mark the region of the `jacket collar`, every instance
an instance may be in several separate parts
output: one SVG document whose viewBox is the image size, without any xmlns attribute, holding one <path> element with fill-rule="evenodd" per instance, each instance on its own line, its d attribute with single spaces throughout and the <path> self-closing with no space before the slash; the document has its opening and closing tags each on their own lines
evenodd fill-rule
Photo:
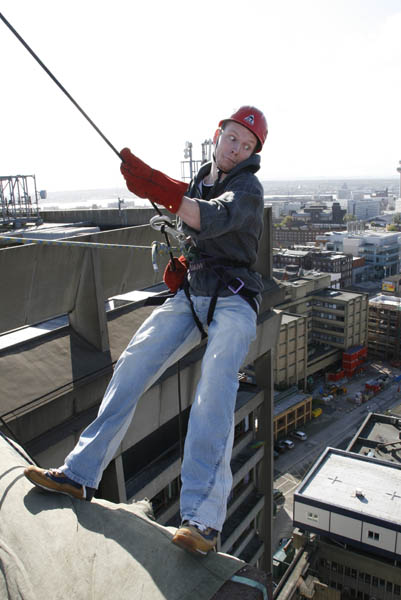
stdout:
<svg viewBox="0 0 401 600">
<path fill-rule="evenodd" d="M 237 165 L 228 173 L 226 177 L 222 183 L 224 184 L 230 179 L 241 171 L 244 170 L 248 170 L 255 173 L 260 169 L 260 155 L 254 153 L 252 156 Z M 195 181 L 198 185 L 202 179 L 208 174 L 210 173 L 212 162 L 209 162 L 202 165 L 196 176 Z"/>
</svg>

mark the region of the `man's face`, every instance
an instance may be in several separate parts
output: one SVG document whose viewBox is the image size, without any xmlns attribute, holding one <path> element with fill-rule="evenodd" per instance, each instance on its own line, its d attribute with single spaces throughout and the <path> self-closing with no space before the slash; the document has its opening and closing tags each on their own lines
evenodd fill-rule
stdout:
<svg viewBox="0 0 401 600">
<path fill-rule="evenodd" d="M 230 172 L 236 165 L 250 157 L 253 153 L 257 144 L 257 139 L 254 134 L 245 127 L 233 121 L 229 121 L 226 125 L 220 136 L 215 154 L 217 167 L 224 172 Z"/>
</svg>

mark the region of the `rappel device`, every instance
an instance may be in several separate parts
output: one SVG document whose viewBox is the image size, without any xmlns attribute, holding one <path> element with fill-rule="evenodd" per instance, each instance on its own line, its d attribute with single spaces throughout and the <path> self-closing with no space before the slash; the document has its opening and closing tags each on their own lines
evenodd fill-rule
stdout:
<svg viewBox="0 0 401 600">
<path fill-rule="evenodd" d="M 4 16 L 1 12 L 0 14 L 0 18 L 25 48 L 33 57 L 55 83 L 68 98 L 87 120 L 96 131 L 119 158 L 122 161 L 121 155 L 115 147 L 102 132 L 79 105 L 75 100 L 47 67 L 14 28 Z M 165 238 L 171 260 L 171 269 L 175 271 L 175 266 L 168 236 L 165 229 L 160 229 Z M 162 217 L 162 213 L 155 203 L 149 200 L 156 211 Z"/>
</svg>

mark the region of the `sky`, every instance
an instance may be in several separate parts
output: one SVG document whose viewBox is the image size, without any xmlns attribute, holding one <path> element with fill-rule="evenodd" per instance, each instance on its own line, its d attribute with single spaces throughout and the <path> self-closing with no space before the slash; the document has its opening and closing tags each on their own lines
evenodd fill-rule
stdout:
<svg viewBox="0 0 401 600">
<path fill-rule="evenodd" d="M 212 137 L 219 122 L 243 104 L 255 105 L 265 113 L 269 127 L 259 173 L 260 180 L 312 178 L 395 177 L 401 153 L 401 0 L 204 0 L 197 2 L 190 0 L 70 0 L 66 3 L 49 0 L 1 0 L 0 11 L 118 151 L 126 146 L 153 167 L 180 179 L 185 141 L 193 142 L 194 158 L 201 157 L 201 142 Z M 38 188 L 52 191 L 122 187 L 124 182 L 119 171 L 119 159 L 110 148 L 4 24 L 0 20 L 1 99 L 0 104 L 0 175 L 35 174 Z"/>
</svg>

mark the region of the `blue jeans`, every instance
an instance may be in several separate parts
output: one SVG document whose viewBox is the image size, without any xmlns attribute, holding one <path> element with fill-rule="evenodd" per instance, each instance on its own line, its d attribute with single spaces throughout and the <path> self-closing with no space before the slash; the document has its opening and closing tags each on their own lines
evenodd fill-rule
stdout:
<svg viewBox="0 0 401 600">
<path fill-rule="evenodd" d="M 238 383 L 237 373 L 247 354 L 250 343 L 256 336 L 256 314 L 246 301 L 238 296 L 218 297 L 213 319 L 208 329 L 207 347 L 202 362 L 201 375 L 191 410 L 182 466 L 181 515 L 183 520 L 192 520 L 221 531 L 225 519 L 227 499 L 233 483 L 230 466 L 234 428 L 234 413 Z M 66 458 L 61 470 L 73 480 L 87 486 L 97 488 L 104 470 L 113 458 L 131 422 L 139 398 L 159 377 L 168 368 L 199 343 L 200 333 L 194 321 L 189 302 L 181 290 L 153 312 L 137 331 L 118 361 L 95 420 L 83 431 L 76 446 Z M 192 296 L 194 308 L 204 327 L 211 298 Z"/>
</svg>

